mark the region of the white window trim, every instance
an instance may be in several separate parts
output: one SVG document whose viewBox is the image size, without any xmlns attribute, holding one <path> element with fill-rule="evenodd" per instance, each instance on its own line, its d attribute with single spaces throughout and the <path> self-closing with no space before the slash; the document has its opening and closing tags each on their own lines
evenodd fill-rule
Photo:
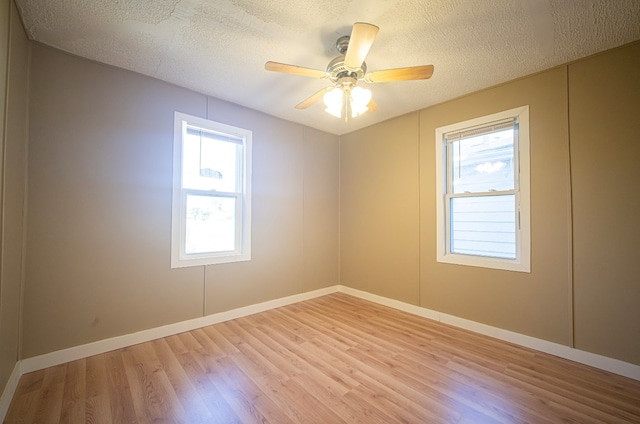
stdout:
<svg viewBox="0 0 640 424">
<path fill-rule="evenodd" d="M 252 155 L 252 131 L 175 111 L 174 120 L 173 175 L 172 220 L 171 239 L 171 268 L 198 266 L 245 261 L 251 260 L 251 185 Z M 187 124 L 215 132 L 226 134 L 243 139 L 244 171 L 242 196 L 236 217 L 241 219 L 241 224 L 238 229 L 241 233 L 241 246 L 237 252 L 229 252 L 193 255 L 188 255 L 184 253 L 186 226 L 185 205 L 188 189 L 182 189 L 182 142 L 185 135 Z M 236 197 L 232 194 L 219 193 L 218 195 Z"/>
<path fill-rule="evenodd" d="M 531 269 L 530 262 L 531 251 L 530 228 L 530 190 L 529 105 L 437 128 L 435 133 L 436 161 L 436 226 L 437 262 L 529 273 Z M 507 259 L 447 253 L 446 242 L 446 216 L 445 199 L 447 179 L 445 172 L 446 150 L 444 134 L 482 125 L 514 117 L 519 121 L 518 148 L 519 180 L 519 191 L 517 209 L 517 215 L 518 229 L 516 233 L 516 259 Z"/>
</svg>

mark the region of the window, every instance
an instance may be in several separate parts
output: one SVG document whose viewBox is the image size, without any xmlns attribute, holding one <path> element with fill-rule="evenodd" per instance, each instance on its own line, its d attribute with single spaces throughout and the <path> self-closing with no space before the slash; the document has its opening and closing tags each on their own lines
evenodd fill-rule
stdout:
<svg viewBox="0 0 640 424">
<path fill-rule="evenodd" d="M 252 135 L 251 131 L 176 112 L 174 126 L 174 152 L 171 263 L 172 268 L 250 260 L 251 208 L 251 149 Z"/>
<path fill-rule="evenodd" d="M 437 262 L 526 272 L 530 272 L 529 150 L 529 131 L 528 106 L 518 108 L 436 129 L 437 227 Z"/>
</svg>

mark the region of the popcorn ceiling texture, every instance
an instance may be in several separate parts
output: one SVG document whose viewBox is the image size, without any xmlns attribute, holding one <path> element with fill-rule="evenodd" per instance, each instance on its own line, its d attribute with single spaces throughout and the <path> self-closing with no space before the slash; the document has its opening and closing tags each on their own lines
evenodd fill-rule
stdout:
<svg viewBox="0 0 640 424">
<path fill-rule="evenodd" d="M 350 1 L 324 0 L 73 0 L 16 0 L 29 37 L 34 40 L 83 57 L 130 70 L 335 134 L 342 134 L 450 99 L 640 39 L 640 1 L 634 0 L 354 0 Z M 352 24 L 357 21 L 373 23 L 381 28 L 367 59 L 368 70 L 430 64 L 435 66 L 434 76 L 426 81 L 367 84 L 380 108 L 346 124 L 324 112 L 320 103 L 303 112 L 292 107 L 329 83 L 325 80 L 266 72 L 263 64 L 269 60 L 321 69 L 336 55 L 335 42 L 339 36 L 349 34 Z"/>
</svg>

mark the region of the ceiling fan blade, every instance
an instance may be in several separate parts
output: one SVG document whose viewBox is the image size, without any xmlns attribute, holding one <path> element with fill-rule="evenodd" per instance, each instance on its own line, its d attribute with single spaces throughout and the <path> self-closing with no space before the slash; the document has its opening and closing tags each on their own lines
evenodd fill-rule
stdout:
<svg viewBox="0 0 640 424">
<path fill-rule="evenodd" d="M 383 82 L 403 81 L 410 80 L 418 80 L 427 79 L 431 77 L 434 71 L 433 65 L 427 65 L 423 66 L 419 66 L 384 70 L 370 72 L 365 75 L 364 80 L 368 82 L 376 83 Z"/>
<path fill-rule="evenodd" d="M 376 102 L 372 100 L 368 103 L 367 108 L 367 113 L 374 112 L 379 108 Z"/>
<path fill-rule="evenodd" d="M 269 61 L 265 63 L 265 70 L 271 71 L 291 74 L 310 77 L 317 78 L 324 78 L 328 74 L 324 71 L 293 65 L 285 64 L 277 62 Z"/>
<path fill-rule="evenodd" d="M 377 26 L 371 24 L 358 22 L 354 24 L 350 37 L 348 47 L 345 56 L 344 64 L 351 69 L 357 69 L 361 67 L 370 49 L 379 30 Z"/>
<path fill-rule="evenodd" d="M 323 98 L 324 94 L 328 91 L 334 87 L 327 87 L 317 92 L 308 98 L 304 100 L 295 106 L 296 109 L 305 109 L 311 106 Z"/>
</svg>

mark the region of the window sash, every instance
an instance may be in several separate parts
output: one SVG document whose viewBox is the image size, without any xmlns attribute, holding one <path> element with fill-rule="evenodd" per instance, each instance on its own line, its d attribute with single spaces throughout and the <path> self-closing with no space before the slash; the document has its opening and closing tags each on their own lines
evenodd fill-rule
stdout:
<svg viewBox="0 0 640 424">
<path fill-rule="evenodd" d="M 453 162 L 454 158 L 453 147 L 453 142 L 460 141 L 471 138 L 482 136 L 509 129 L 513 129 L 513 143 L 514 179 L 513 184 L 514 188 L 510 190 L 503 190 L 497 189 L 487 193 L 506 193 L 512 191 L 519 191 L 519 145 L 518 141 L 519 137 L 519 126 L 516 118 L 510 118 L 460 131 L 456 131 L 444 134 L 442 142 L 444 145 L 445 159 L 444 169 L 446 177 L 446 195 L 465 195 L 466 193 L 454 193 L 453 171 L 454 167 Z M 484 192 L 475 192 L 473 191 L 469 193 L 481 194 Z"/>
<path fill-rule="evenodd" d="M 240 189 L 244 190 L 246 186 L 244 181 L 246 156 L 245 151 L 245 138 L 228 135 L 193 126 L 186 122 L 183 122 L 183 133 L 181 149 L 182 162 L 181 166 L 180 187 L 183 189 L 191 189 L 191 187 L 186 187 L 184 182 L 185 170 L 186 166 L 184 154 L 186 136 L 189 135 L 200 137 L 200 164 L 199 175 L 202 176 L 202 138 L 206 138 L 222 142 L 227 142 L 236 145 L 235 159 L 236 163 L 235 168 L 236 171 L 234 176 L 235 182 L 235 188 L 237 192 Z"/>
<path fill-rule="evenodd" d="M 183 160 L 180 182 L 181 199 L 180 204 L 180 223 L 181 227 L 180 234 L 180 241 L 179 256 L 181 260 L 186 260 L 211 257 L 237 255 L 242 254 L 243 212 L 243 193 L 240 191 L 230 192 L 226 192 L 214 190 L 201 190 L 185 187 L 183 183 L 183 179 L 185 164 Z M 235 249 L 228 250 L 194 253 L 187 253 L 187 199 L 189 195 L 228 198 L 235 198 L 235 218 L 234 243 Z M 194 126 L 184 121 L 183 122 L 183 134 L 182 149 L 184 149 L 184 141 L 187 134 L 224 142 L 228 142 L 233 144 L 240 145 L 235 157 L 236 163 L 235 188 L 244 187 L 244 148 L 244 138 L 233 136 Z"/>
<path fill-rule="evenodd" d="M 242 242 L 243 198 L 242 193 L 238 192 L 226 192 L 208 191 L 189 189 L 183 189 L 182 191 L 180 208 L 181 216 L 180 222 L 181 226 L 180 237 L 180 259 L 185 260 L 210 257 L 234 255 L 241 254 L 243 246 Z M 234 231 L 234 243 L 235 249 L 231 250 L 226 250 L 212 251 L 193 253 L 187 253 L 187 221 L 188 219 L 187 200 L 189 196 L 207 197 L 216 198 L 230 198 L 235 200 L 235 207 L 234 216 L 235 220 Z"/>
<path fill-rule="evenodd" d="M 509 260 L 517 260 L 521 255 L 520 246 L 521 236 L 520 231 L 521 227 L 520 220 L 520 195 L 519 191 L 513 190 L 508 191 L 484 193 L 469 193 L 450 195 L 446 195 L 444 204 L 445 212 L 445 248 L 446 254 L 479 256 Z M 513 220 L 514 242 L 514 256 L 498 255 L 494 255 L 487 253 L 464 253 L 454 248 L 455 244 L 453 238 L 454 233 L 452 212 L 453 214 L 452 204 L 455 199 L 471 199 L 475 198 L 482 199 L 492 197 L 500 197 L 513 196 L 514 212 Z M 498 213 L 511 213 L 511 211 L 495 212 Z M 500 223 L 496 221 L 492 224 Z M 505 221 L 510 225 L 510 221 Z M 475 249 L 479 252 L 481 249 Z"/>
<path fill-rule="evenodd" d="M 514 196 L 514 207 L 515 257 L 498 256 L 489 254 L 476 253 L 470 255 L 478 256 L 494 257 L 504 259 L 517 259 L 519 255 L 519 196 L 518 133 L 518 126 L 516 117 L 501 120 L 455 131 L 444 134 L 442 142 L 445 146 L 445 159 L 446 189 L 444 197 L 445 217 L 445 248 L 446 254 L 468 254 L 454 248 L 454 240 L 453 211 L 452 206 L 454 199 L 463 198 L 483 198 L 495 196 Z M 454 193 L 453 184 L 453 162 L 454 158 L 453 147 L 454 142 L 491 134 L 509 129 L 513 129 L 513 134 L 514 188 L 507 190 L 498 189 L 489 191 Z M 482 249 L 476 249 L 479 253 Z"/>
</svg>

